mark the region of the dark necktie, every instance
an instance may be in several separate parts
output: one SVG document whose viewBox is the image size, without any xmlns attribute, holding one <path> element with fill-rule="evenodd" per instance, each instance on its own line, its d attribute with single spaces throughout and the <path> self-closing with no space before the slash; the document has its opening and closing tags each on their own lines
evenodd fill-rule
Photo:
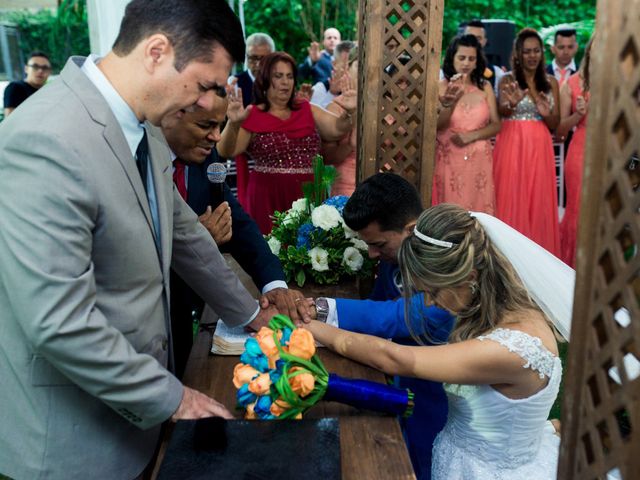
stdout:
<svg viewBox="0 0 640 480">
<path fill-rule="evenodd" d="M 173 166 L 174 164 L 173 180 L 180 194 L 185 201 L 187 201 L 187 191 L 185 179 L 185 163 L 179 159 L 175 158 Z"/>
<path fill-rule="evenodd" d="M 146 131 L 147 130 L 143 129 L 144 133 L 142 138 L 137 148 L 136 153 L 136 164 L 146 193 L 147 190 L 148 160 L 148 144 Z"/>
</svg>

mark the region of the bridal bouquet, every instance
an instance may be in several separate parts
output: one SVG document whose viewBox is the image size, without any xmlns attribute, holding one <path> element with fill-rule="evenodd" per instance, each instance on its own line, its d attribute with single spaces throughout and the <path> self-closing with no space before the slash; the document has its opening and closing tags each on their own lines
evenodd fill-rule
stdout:
<svg viewBox="0 0 640 480">
<path fill-rule="evenodd" d="M 306 329 L 296 328 L 289 318 L 283 315 L 275 315 L 269 323 L 269 328 L 264 327 L 252 338 L 247 339 L 244 352 L 234 370 L 233 384 L 237 389 L 237 404 L 246 410 L 245 419 L 275 419 L 302 418 L 302 413 L 322 399 L 350 404 L 357 407 L 409 417 L 413 411 L 413 394 L 409 391 L 370 381 L 349 379 L 328 373 L 315 352 L 315 344 L 312 334 Z"/>
<path fill-rule="evenodd" d="M 343 223 L 342 212 L 349 197 L 343 196 L 327 197 L 335 177 L 335 168 L 323 166 L 322 158 L 318 156 L 314 161 L 314 182 L 303 185 L 304 197 L 295 201 L 290 209 L 284 212 L 275 212 L 273 218 L 273 229 L 266 239 L 271 250 L 280 260 L 288 281 L 294 280 L 301 288 L 309 278 L 319 284 L 335 284 L 342 280 L 358 276 L 371 277 L 374 263 L 367 255 L 368 245 L 358 238 L 356 233 Z"/>
</svg>

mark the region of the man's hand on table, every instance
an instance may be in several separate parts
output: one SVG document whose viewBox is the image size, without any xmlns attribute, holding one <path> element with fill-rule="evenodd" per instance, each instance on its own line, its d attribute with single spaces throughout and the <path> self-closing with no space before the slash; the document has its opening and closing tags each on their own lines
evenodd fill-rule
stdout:
<svg viewBox="0 0 640 480">
<path fill-rule="evenodd" d="M 226 419 L 232 419 L 234 418 L 227 408 L 212 398 L 198 391 L 185 386 L 181 402 L 177 409 L 171 418 L 172 421 L 193 419 L 197 419 L 216 416 Z"/>
<path fill-rule="evenodd" d="M 260 309 L 258 314 L 254 320 L 245 327 L 245 329 L 250 329 L 258 331 L 263 327 L 267 327 L 270 320 L 276 315 L 280 313 L 277 308 L 273 305 L 269 304 L 264 308 L 261 303 Z"/>
<path fill-rule="evenodd" d="M 311 320 L 311 314 L 308 303 L 301 292 L 293 289 L 280 288 L 276 288 L 264 294 L 260 299 L 260 306 L 262 310 L 270 305 L 275 306 L 279 313 L 289 316 L 294 323 L 299 326 L 303 323 L 309 323 Z"/>
</svg>

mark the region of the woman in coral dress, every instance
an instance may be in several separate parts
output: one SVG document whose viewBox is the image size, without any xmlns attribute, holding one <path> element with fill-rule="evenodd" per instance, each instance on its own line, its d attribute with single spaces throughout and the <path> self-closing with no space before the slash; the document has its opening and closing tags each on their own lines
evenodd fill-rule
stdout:
<svg viewBox="0 0 640 480">
<path fill-rule="evenodd" d="M 332 165 L 337 169 L 338 177 L 332 186 L 331 193 L 332 196 L 342 195 L 349 196 L 354 192 L 356 180 L 356 159 L 357 137 L 356 127 L 354 121 L 354 127 L 351 132 L 337 142 L 322 142 L 322 146 L 321 151 L 326 164 Z M 342 79 L 342 84 L 347 86 L 352 89 L 357 89 L 357 74 L 358 70 L 357 53 L 357 45 L 349 51 L 349 54 L 346 74 Z M 338 115 L 344 114 L 344 110 L 335 102 L 333 101 L 327 105 L 327 110 Z"/>
<path fill-rule="evenodd" d="M 560 244 L 554 152 L 550 130 L 555 129 L 560 121 L 557 80 L 546 74 L 542 40 L 536 30 L 524 29 L 517 36 L 512 57 L 513 70 L 501 79 L 499 91 L 499 111 L 503 118 L 502 129 L 496 140 L 494 151 L 494 177 L 496 192 L 496 216 L 540 245 L 556 256 L 560 256 Z"/>
<path fill-rule="evenodd" d="M 571 129 L 575 128 L 565 162 L 565 182 L 567 194 L 566 209 L 560 227 L 561 249 L 561 259 L 570 266 L 575 268 L 575 260 L 578 222 L 580 207 L 580 200 L 582 181 L 587 114 L 589 97 L 589 71 L 590 55 L 593 39 L 591 39 L 586 48 L 580 70 L 575 74 L 562 86 L 560 94 L 561 114 L 561 122 L 556 135 L 563 139 Z"/>
<path fill-rule="evenodd" d="M 345 113 L 339 116 L 311 104 L 307 100 L 297 99 L 295 93 L 296 64 L 292 57 L 284 52 L 275 52 L 262 59 L 259 74 L 254 83 L 253 104 L 245 109 L 242 104 L 241 90 L 229 89 L 228 123 L 217 146 L 220 155 L 229 158 L 246 151 L 255 160 L 255 168 L 249 175 L 245 207 L 264 234 L 270 233 L 272 226 L 271 217 L 276 210 L 283 211 L 290 209 L 292 202 L 302 197 L 302 183 L 312 180 L 312 160 L 320 151 L 320 139 L 338 140 L 352 130 L 352 120 L 356 102 L 355 91 L 344 92 L 337 100 Z"/>
<path fill-rule="evenodd" d="M 437 149 L 432 194 L 432 205 L 443 203 L 453 203 L 470 210 L 494 214 L 495 198 L 493 179 L 493 160 L 490 140 L 500 129 L 501 122 L 497 111 L 496 100 L 490 83 L 484 80 L 483 74 L 486 64 L 479 42 L 473 35 L 464 35 L 453 39 L 447 50 L 443 65 L 444 76 L 439 85 L 441 105 L 438 118 Z"/>
</svg>

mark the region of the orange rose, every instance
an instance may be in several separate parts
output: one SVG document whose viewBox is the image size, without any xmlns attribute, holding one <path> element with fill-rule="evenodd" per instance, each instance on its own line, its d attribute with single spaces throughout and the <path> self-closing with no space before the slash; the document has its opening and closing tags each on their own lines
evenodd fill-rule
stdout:
<svg viewBox="0 0 640 480">
<path fill-rule="evenodd" d="M 268 357 L 270 357 L 278 353 L 278 350 L 273 337 L 274 335 L 274 331 L 267 327 L 263 327 L 256 333 L 255 337 L 258 342 L 263 353 Z M 282 332 L 278 330 L 278 339 L 280 340 L 282 337 Z"/>
<path fill-rule="evenodd" d="M 249 391 L 257 395 L 263 395 L 269 392 L 270 387 L 272 382 L 270 378 L 269 373 L 264 373 L 250 381 L 248 387 Z"/>
<path fill-rule="evenodd" d="M 276 367 L 276 363 L 279 359 L 280 361 L 280 355 L 278 354 L 275 355 L 267 357 L 268 363 L 268 368 L 271 369 L 275 369 Z"/>
<path fill-rule="evenodd" d="M 302 368 L 298 367 L 294 367 L 289 370 L 289 373 L 292 373 L 296 371 L 301 371 L 306 372 L 289 377 L 289 384 L 291 385 L 293 392 L 294 392 L 301 397 L 305 397 L 306 396 L 313 391 L 315 384 L 315 380 L 312 374 L 306 370 Z"/>
<path fill-rule="evenodd" d="M 244 419 L 252 420 L 257 418 L 254 409 L 255 403 L 252 403 L 247 405 Z"/>
<path fill-rule="evenodd" d="M 233 383 L 235 387 L 239 389 L 242 385 L 250 382 L 259 373 L 256 369 L 249 365 L 240 363 L 234 367 L 234 373 Z"/>
<path fill-rule="evenodd" d="M 273 402 L 270 408 L 270 413 L 277 417 L 278 417 L 283 413 L 291 408 L 291 405 L 286 402 L 281 398 L 278 398 L 277 400 Z"/>
<path fill-rule="evenodd" d="M 289 344 L 289 353 L 304 359 L 309 360 L 314 355 L 316 350 L 313 336 L 310 331 L 303 328 L 296 328 L 291 334 Z"/>
</svg>

